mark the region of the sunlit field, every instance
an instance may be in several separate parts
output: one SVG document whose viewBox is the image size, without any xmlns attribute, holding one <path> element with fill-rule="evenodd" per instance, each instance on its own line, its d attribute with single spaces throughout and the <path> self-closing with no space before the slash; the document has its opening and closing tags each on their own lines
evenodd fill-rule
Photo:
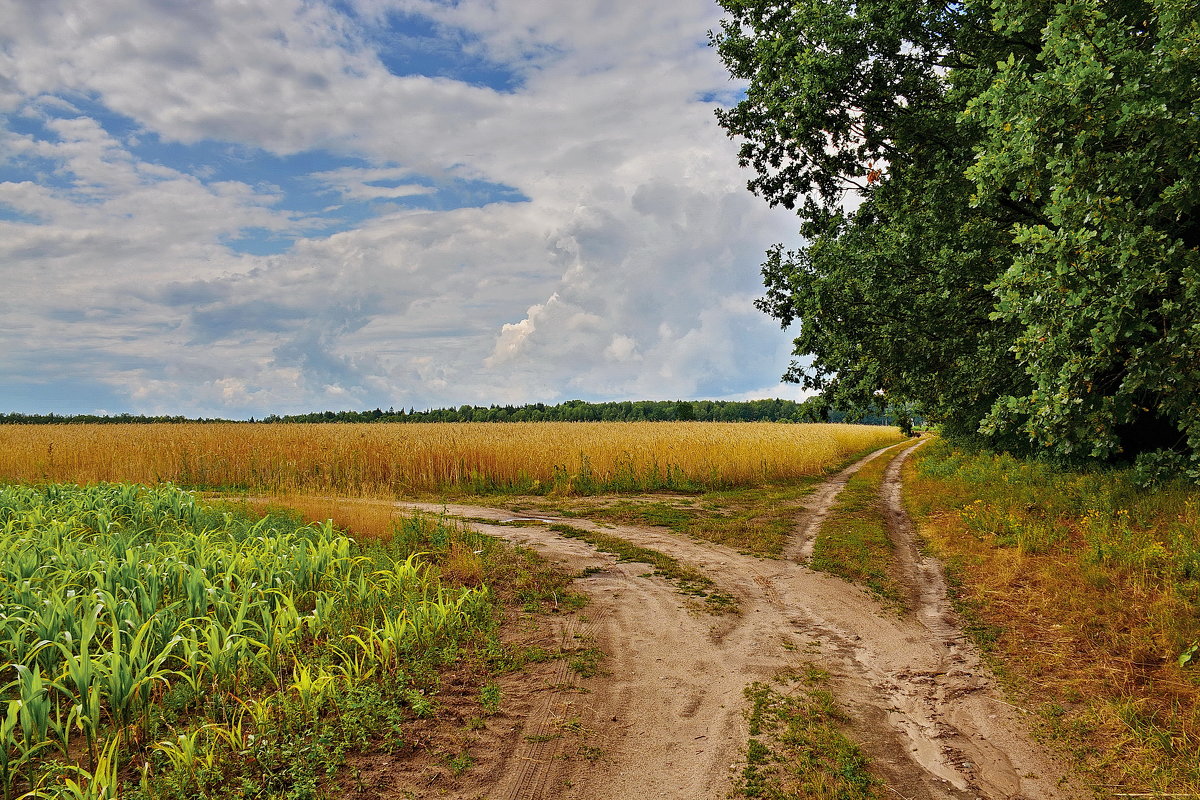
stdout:
<svg viewBox="0 0 1200 800">
<path fill-rule="evenodd" d="M 148 484 L 170 483 L 205 489 L 286 492 L 321 492 L 352 496 L 389 496 L 425 492 L 474 492 L 581 493 L 667 489 L 691 490 L 741 487 L 820 475 L 861 450 L 900 441 L 897 428 L 838 424 L 650 422 L 642 423 L 219 424 L 105 425 L 12 425 L 0 427 L 0 482 L 86 482 L 121 481 Z"/>
</svg>

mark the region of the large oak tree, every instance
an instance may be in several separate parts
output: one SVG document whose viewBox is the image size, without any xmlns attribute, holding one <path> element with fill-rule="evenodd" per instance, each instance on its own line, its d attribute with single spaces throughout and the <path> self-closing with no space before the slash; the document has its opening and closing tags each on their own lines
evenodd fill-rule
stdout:
<svg viewBox="0 0 1200 800">
<path fill-rule="evenodd" d="M 1200 2 L 1177 0 L 1154 3 L 1094 0 L 894 3 L 883 0 L 721 0 L 728 15 L 713 40 L 733 77 L 749 81 L 744 101 L 717 114 L 726 130 L 741 141 L 740 161 L 756 173 L 749 186 L 769 202 L 797 210 L 806 244 L 799 252 L 771 249 L 763 268 L 767 292 L 759 305 L 786 325 L 800 323 L 790 378 L 825 392 L 835 402 L 862 404 L 881 397 L 913 403 L 952 433 L 979 433 L 1000 446 L 1110 461 L 1142 454 L 1148 463 L 1189 463 L 1194 477 L 1200 474 L 1200 183 Z"/>
</svg>

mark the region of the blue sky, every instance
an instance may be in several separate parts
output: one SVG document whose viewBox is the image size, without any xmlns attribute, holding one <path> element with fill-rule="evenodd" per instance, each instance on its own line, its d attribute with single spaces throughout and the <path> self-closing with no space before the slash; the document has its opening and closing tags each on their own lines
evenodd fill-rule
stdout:
<svg viewBox="0 0 1200 800">
<path fill-rule="evenodd" d="M 685 0 L 662 4 L 611 0 L 539 5 L 518 0 L 292 0 L 160 2 L 153 0 L 0 0 L 0 275 L 0 411 L 150 413 L 238 417 L 328 409 L 648 398 L 798 396 L 776 380 L 788 362 L 789 336 L 753 307 L 763 249 L 777 241 L 794 243 L 794 219 L 747 194 L 734 150 L 711 113 L 739 92 L 704 41 L 720 17 L 715 4 Z"/>
</svg>

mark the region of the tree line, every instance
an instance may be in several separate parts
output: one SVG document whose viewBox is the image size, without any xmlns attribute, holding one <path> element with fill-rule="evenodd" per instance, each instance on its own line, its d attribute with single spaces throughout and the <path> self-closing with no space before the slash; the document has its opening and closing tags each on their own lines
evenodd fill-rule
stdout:
<svg viewBox="0 0 1200 800">
<path fill-rule="evenodd" d="M 778 399 L 743 401 L 623 401 L 594 403 L 576 400 L 551 405 L 540 403 L 520 405 L 463 406 L 422 410 L 389 409 L 325 411 L 293 415 L 269 415 L 257 421 L 266 423 L 455 422 L 699 421 L 728 422 L 857 422 L 865 424 L 906 424 L 910 418 L 905 410 L 892 408 L 834 409 L 823 398 L 811 398 L 802 402 Z M 161 423 L 209 423 L 238 421 L 213 418 L 189 418 L 181 416 L 151 416 L 124 414 L 110 416 L 7 413 L 0 415 L 0 424 Z"/>
</svg>

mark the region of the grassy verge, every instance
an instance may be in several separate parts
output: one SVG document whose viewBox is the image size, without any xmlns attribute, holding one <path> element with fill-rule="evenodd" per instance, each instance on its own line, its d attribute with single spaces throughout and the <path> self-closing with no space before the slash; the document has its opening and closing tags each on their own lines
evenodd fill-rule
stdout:
<svg viewBox="0 0 1200 800">
<path fill-rule="evenodd" d="M 839 495 L 837 504 L 822 525 L 815 542 L 810 566 L 865 586 L 888 604 L 899 607 L 903 605 L 905 597 L 904 587 L 898 576 L 880 491 L 885 471 L 891 462 L 904 448 L 905 444 L 896 447 L 865 465 L 852 477 Z"/>
<path fill-rule="evenodd" d="M 659 551 L 637 545 L 623 538 L 600 531 L 590 530 L 566 524 L 553 523 L 545 526 L 550 530 L 565 537 L 582 540 L 599 550 L 616 556 L 621 561 L 645 563 L 654 567 L 654 574 L 674 582 L 681 593 L 703 599 L 707 608 L 714 613 L 737 611 L 736 601 L 731 596 L 717 591 L 715 583 L 701 572 Z M 499 524 L 517 526 L 540 525 L 536 522 L 514 521 Z"/>
<path fill-rule="evenodd" d="M 751 703 L 747 762 L 736 790 L 741 797 L 783 800 L 875 800 L 880 782 L 870 774 L 868 760 L 857 746 L 841 732 L 847 720 L 828 690 L 822 688 L 828 676 L 816 667 L 809 667 L 802 675 L 792 676 L 772 684 L 756 683 L 747 688 L 746 694 Z"/>
<path fill-rule="evenodd" d="M 627 497 L 601 502 L 582 501 L 558 504 L 557 511 L 564 516 L 609 521 L 619 524 L 646 525 L 666 528 L 677 533 L 728 546 L 755 555 L 777 556 L 793 530 L 799 504 L 818 482 L 818 478 L 806 478 L 787 483 L 753 488 L 703 492 L 694 496 L 658 495 Z"/>
<path fill-rule="evenodd" d="M 1056 741 L 1105 793 L 1189 796 L 1200 792 L 1200 501 L 1196 487 L 1177 486 L 1152 494 L 1141 490 L 1121 471 L 1078 473 L 1004 456 L 964 453 L 937 441 L 919 451 L 905 472 L 906 500 L 932 550 L 944 561 L 955 599 L 976 638 L 1021 703 L 1036 713 L 1042 733 Z"/>
</svg>

